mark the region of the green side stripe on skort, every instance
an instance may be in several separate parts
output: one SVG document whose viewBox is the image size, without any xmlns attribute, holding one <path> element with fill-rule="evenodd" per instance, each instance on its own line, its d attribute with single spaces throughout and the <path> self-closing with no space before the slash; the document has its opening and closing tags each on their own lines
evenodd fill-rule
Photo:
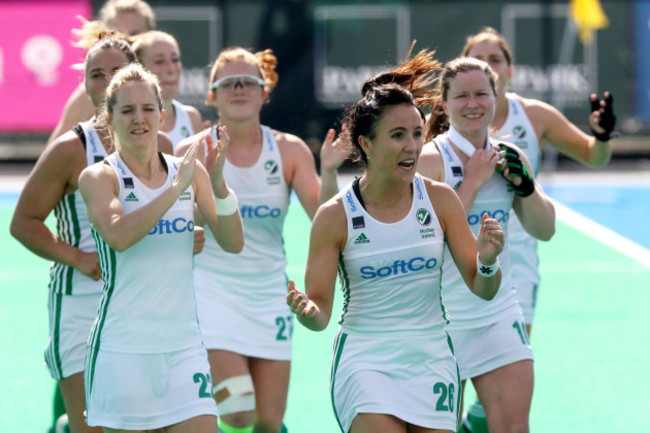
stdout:
<svg viewBox="0 0 650 433">
<path fill-rule="evenodd" d="M 340 254 L 339 259 L 338 273 L 341 281 L 343 294 L 343 310 L 340 318 L 338 324 L 342 325 L 345 319 L 348 309 L 350 298 L 350 286 L 349 275 L 345 267 L 345 266 L 342 254 L 341 256 Z"/>
<path fill-rule="evenodd" d="M 339 416 L 336 410 L 334 399 L 334 393 L 335 379 L 336 373 L 339 363 L 344 347 L 346 339 L 348 334 L 343 333 L 339 333 L 335 342 L 334 351 L 334 361 L 332 367 L 330 381 L 330 393 L 332 408 L 334 412 L 337 423 L 342 433 L 347 433 L 343 429 Z"/>
<path fill-rule="evenodd" d="M 104 282 L 102 301 L 100 305 L 98 317 L 92 328 L 89 342 L 88 353 L 86 357 L 85 380 L 86 403 L 90 401 L 91 392 L 93 383 L 95 366 L 100 345 L 101 332 L 105 323 L 107 311 L 112 295 L 114 292 L 116 271 L 116 251 L 109 246 L 99 235 L 93 227 L 91 230 L 97 246 L 97 250 Z"/>
</svg>

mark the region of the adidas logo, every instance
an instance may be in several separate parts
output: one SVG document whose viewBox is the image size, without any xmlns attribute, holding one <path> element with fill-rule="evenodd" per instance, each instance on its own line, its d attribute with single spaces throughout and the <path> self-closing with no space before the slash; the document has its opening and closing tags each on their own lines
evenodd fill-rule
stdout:
<svg viewBox="0 0 650 433">
<path fill-rule="evenodd" d="M 370 241 L 366 236 L 364 233 L 361 233 L 356 239 L 354 243 L 355 245 L 358 244 L 363 244 L 370 243 Z"/>
<path fill-rule="evenodd" d="M 139 200 L 132 191 L 125 199 L 125 201 L 139 201 Z"/>
</svg>

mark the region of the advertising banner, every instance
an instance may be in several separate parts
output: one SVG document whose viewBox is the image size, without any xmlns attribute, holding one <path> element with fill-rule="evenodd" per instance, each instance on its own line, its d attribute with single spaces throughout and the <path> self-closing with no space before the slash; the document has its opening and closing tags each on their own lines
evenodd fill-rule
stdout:
<svg viewBox="0 0 650 433">
<path fill-rule="evenodd" d="M 48 132 L 57 124 L 66 100 L 75 87 L 84 79 L 81 71 L 72 69 L 72 65 L 83 62 L 84 51 L 72 46 L 73 36 L 71 29 L 80 27 L 81 23 L 76 15 L 91 18 L 91 3 L 87 0 L 67 0 L 63 1 L 49 0 L 35 1 L 0 2 L 0 131 L 5 132 L 38 131 Z"/>
</svg>

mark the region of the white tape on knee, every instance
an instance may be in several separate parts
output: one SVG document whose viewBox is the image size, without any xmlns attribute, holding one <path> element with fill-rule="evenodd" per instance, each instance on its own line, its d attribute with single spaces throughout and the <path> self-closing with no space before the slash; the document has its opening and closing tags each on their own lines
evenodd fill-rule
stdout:
<svg viewBox="0 0 650 433">
<path fill-rule="evenodd" d="M 238 412 L 251 411 L 255 410 L 255 397 L 252 379 L 250 375 L 243 375 L 229 378 L 214 386 L 213 390 L 217 404 L 218 413 L 220 416 Z"/>
</svg>

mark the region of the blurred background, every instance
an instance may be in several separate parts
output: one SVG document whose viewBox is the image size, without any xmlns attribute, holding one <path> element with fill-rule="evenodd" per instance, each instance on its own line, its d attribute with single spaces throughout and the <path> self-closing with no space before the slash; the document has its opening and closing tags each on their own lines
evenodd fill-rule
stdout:
<svg viewBox="0 0 650 433">
<path fill-rule="evenodd" d="M 413 39 L 417 39 L 416 49 L 433 48 L 442 62 L 458 56 L 467 36 L 488 25 L 504 33 L 512 48 L 515 68 L 511 90 L 525 96 L 545 100 L 562 110 L 570 120 L 587 131 L 588 94 L 608 90 L 614 94 L 620 137 L 612 142 L 614 161 L 632 160 L 648 169 L 650 122 L 650 0 L 601 0 L 602 8 L 608 19 L 608 26 L 595 32 L 592 44 L 584 45 L 570 16 L 568 0 L 482 0 L 376 1 L 296 0 L 148 0 L 156 14 L 157 28 L 175 35 L 181 47 L 183 70 L 179 101 L 197 107 L 205 119 L 215 119 L 215 110 L 204 105 L 210 64 L 222 48 L 237 45 L 260 50 L 271 47 L 277 55 L 280 80 L 262 114 L 262 122 L 280 130 L 296 134 L 317 150 L 328 127 L 337 127 L 343 108 L 358 98 L 361 84 L 366 78 L 404 58 Z M 84 50 L 73 47 L 71 29 L 80 27 L 79 15 L 92 20 L 103 4 L 103 0 L 0 0 L 0 161 L 35 161 L 56 123 L 68 96 L 83 78 L 82 72 L 70 66 L 83 61 Z"/>
</svg>

